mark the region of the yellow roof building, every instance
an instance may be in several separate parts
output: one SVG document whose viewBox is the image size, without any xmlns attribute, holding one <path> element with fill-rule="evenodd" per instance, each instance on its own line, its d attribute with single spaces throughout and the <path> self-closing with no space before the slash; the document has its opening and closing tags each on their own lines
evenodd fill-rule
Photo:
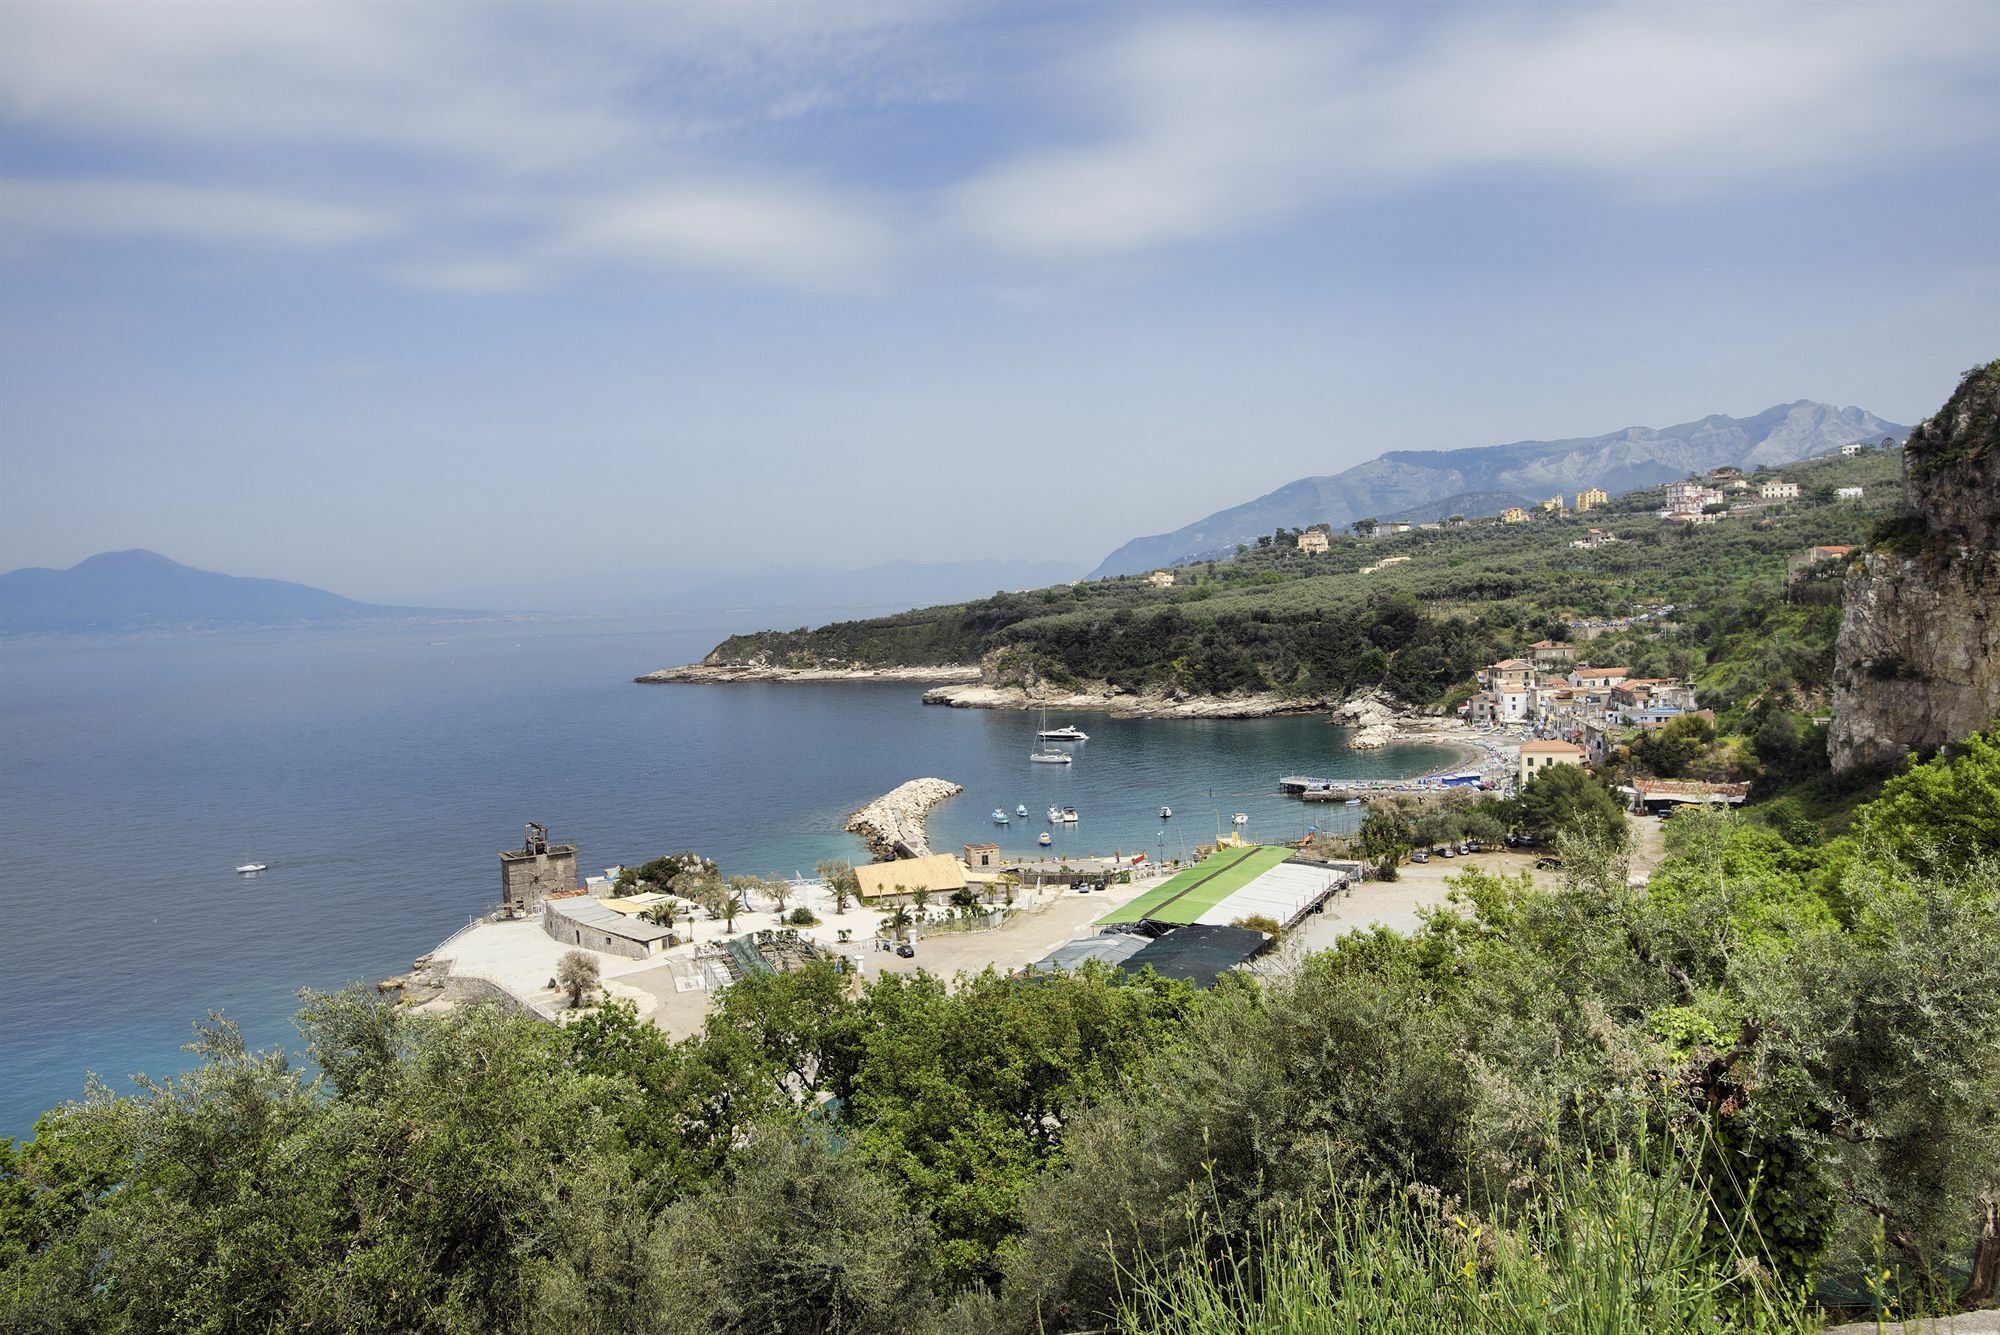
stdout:
<svg viewBox="0 0 2000 1335">
<path fill-rule="evenodd" d="M 863 901 L 912 894 L 919 890 L 948 894 L 967 887 L 966 869 L 956 856 L 948 854 L 934 854 L 925 857 L 867 864 L 853 868 Z"/>
<path fill-rule="evenodd" d="M 1607 493 L 1600 489 L 1593 487 L 1577 493 L 1574 509 L 1579 512 L 1585 512 L 1602 506 L 1608 503 L 1609 498 Z"/>
</svg>

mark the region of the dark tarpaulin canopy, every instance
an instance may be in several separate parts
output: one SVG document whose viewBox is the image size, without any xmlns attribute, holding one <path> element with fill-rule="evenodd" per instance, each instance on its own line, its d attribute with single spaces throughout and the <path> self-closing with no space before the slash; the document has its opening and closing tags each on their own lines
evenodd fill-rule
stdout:
<svg viewBox="0 0 2000 1335">
<path fill-rule="evenodd" d="M 1270 938 L 1255 930 L 1229 926 L 1195 924 L 1176 928 L 1124 960 L 1120 967 L 1133 974 L 1150 965 L 1161 977 L 1185 979 L 1202 989 L 1212 984 L 1217 977 L 1256 956 L 1268 946 Z"/>
</svg>

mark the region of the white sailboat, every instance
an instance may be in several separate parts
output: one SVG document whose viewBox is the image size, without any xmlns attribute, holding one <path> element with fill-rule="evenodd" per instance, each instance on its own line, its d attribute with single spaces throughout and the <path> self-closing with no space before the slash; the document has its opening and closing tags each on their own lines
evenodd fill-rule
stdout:
<svg viewBox="0 0 2000 1335">
<path fill-rule="evenodd" d="M 1068 753 L 1051 746 L 1043 745 L 1032 751 L 1029 758 L 1033 763 L 1056 764 L 1073 764 L 1073 757 Z M 1042 712 L 1042 730 L 1037 737 L 1045 737 L 1049 735 L 1046 726 L 1046 708 Z"/>
<path fill-rule="evenodd" d="M 251 859 L 250 853 L 251 843 L 246 835 L 245 855 L 245 863 L 234 868 L 238 875 L 254 875 L 268 869 L 268 865 Z"/>
</svg>

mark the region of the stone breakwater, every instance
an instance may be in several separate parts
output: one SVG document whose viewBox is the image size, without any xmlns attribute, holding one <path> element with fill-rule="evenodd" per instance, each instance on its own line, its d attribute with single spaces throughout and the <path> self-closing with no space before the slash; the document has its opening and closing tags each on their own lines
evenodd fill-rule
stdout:
<svg viewBox="0 0 2000 1335">
<path fill-rule="evenodd" d="M 952 665 L 925 667 L 827 667 L 793 668 L 761 663 L 703 663 L 661 669 L 633 678 L 639 684 L 718 684 L 742 682 L 772 682 L 795 683 L 851 681 L 875 681 L 924 683 L 974 681 L 980 678 L 980 668 Z"/>
<path fill-rule="evenodd" d="M 1338 701 L 1260 693 L 1225 696 L 1174 696 L 1163 693 L 1136 693 L 1105 685 L 1086 686 L 1070 690 L 976 683 L 936 687 L 924 693 L 922 703 L 949 707 L 1024 711 L 1045 708 L 1101 711 L 1118 718 L 1259 718 L 1319 712 L 1333 707 Z"/>
<path fill-rule="evenodd" d="M 939 803 L 964 792 L 963 785 L 933 777 L 911 780 L 865 806 L 849 818 L 844 827 L 847 832 L 859 834 L 877 859 L 889 859 L 901 856 L 919 857 L 929 855 L 925 822 L 929 810 Z"/>
</svg>

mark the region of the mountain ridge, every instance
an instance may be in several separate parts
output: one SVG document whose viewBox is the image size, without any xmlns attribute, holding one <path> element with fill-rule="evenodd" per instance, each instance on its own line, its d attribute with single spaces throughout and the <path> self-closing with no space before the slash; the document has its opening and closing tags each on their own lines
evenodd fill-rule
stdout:
<svg viewBox="0 0 2000 1335">
<path fill-rule="evenodd" d="M 1614 495 L 1655 485 L 1718 466 L 1779 466 L 1830 453 L 1845 444 L 1907 434 L 1909 428 L 1862 409 L 1800 399 L 1742 418 L 1716 414 L 1662 428 L 1635 425 L 1594 437 L 1520 441 L 1450 450 L 1389 451 L 1335 474 L 1305 477 L 1168 533 L 1137 537 L 1113 551 L 1089 578 L 1135 573 L 1221 554 L 1274 530 L 1327 522 L 1338 528 L 1361 518 L 1398 515 L 1481 493 L 1535 497 L 1596 487 Z"/>
<path fill-rule="evenodd" d="M 367 604 L 305 584 L 267 578 L 229 575 L 188 566 L 143 548 L 95 554 L 67 569 L 27 567 L 0 574 L 0 636 L 141 633 L 151 631 L 244 629 L 279 625 L 348 623 L 393 618 L 466 615 L 452 610 Z"/>
</svg>

